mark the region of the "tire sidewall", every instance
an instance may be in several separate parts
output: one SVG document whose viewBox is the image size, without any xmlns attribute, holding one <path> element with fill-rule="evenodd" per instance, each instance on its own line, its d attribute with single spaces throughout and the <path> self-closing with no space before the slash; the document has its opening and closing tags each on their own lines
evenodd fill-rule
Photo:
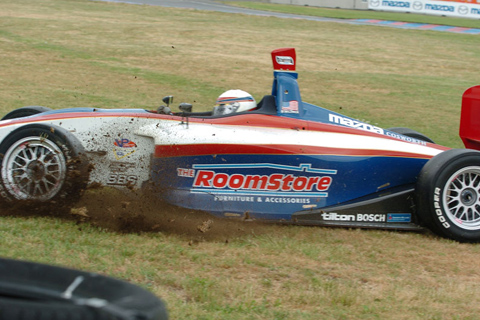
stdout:
<svg viewBox="0 0 480 320">
<path fill-rule="evenodd" d="M 480 227 L 476 230 L 470 230 L 462 228 L 455 223 L 447 212 L 449 208 L 445 208 L 443 196 L 445 189 L 448 188 L 448 182 L 454 173 L 463 168 L 474 166 L 480 168 L 480 152 L 472 150 L 458 149 L 446 151 L 431 159 L 423 168 L 419 176 L 416 193 L 419 219 L 423 222 L 433 231 L 442 236 L 462 242 L 473 242 L 480 241 Z"/>
</svg>

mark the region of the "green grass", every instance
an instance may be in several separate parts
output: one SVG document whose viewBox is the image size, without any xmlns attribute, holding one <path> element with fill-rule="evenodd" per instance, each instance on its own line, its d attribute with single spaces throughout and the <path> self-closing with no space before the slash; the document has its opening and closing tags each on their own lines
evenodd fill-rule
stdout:
<svg viewBox="0 0 480 320">
<path fill-rule="evenodd" d="M 474 319 L 479 310 L 476 303 L 478 272 L 466 267 L 478 263 L 478 246 L 455 243 L 421 234 L 335 229 L 266 226 L 260 234 L 235 238 L 226 243 L 220 239 L 190 243 L 189 236 L 164 233 L 114 233 L 103 228 L 49 218 L 32 217 L 28 218 L 10 217 L 3 218 L 0 233 L 5 244 L 0 250 L 1 256 L 70 266 L 121 278 L 138 284 L 162 297 L 168 304 L 172 318 L 217 319 L 319 319 L 413 319 Z"/>
<path fill-rule="evenodd" d="M 239 88 L 252 93 L 257 100 L 271 91 L 272 73 L 270 50 L 281 47 L 297 48 L 299 80 L 303 100 L 329 108 L 382 127 L 405 126 L 423 132 L 439 143 L 452 147 L 462 147 L 458 134 L 461 95 L 468 87 L 479 84 L 480 36 L 367 26 L 226 14 L 190 10 L 77 0 L 0 0 L 0 110 L 1 114 L 26 105 L 43 105 L 53 108 L 86 106 L 112 108 L 158 107 L 163 96 L 174 94 L 176 103 L 191 102 L 196 110 L 212 109 L 217 96 L 225 90 Z M 202 234 L 196 228 L 209 217 L 156 204 L 148 205 L 135 197 L 90 191 L 78 206 L 87 207 L 90 218 L 43 216 L 20 214 L 2 217 L 0 256 L 57 264 L 110 275 L 141 285 L 164 299 L 174 319 L 477 319 L 479 312 L 479 245 L 454 243 L 425 233 L 413 233 L 261 225 L 213 219 L 212 230 Z M 325 10 L 344 18 L 363 18 L 368 12 Z M 397 20 L 411 19 L 414 15 L 402 15 Z M 300 8 L 287 6 L 291 12 Z"/>
</svg>

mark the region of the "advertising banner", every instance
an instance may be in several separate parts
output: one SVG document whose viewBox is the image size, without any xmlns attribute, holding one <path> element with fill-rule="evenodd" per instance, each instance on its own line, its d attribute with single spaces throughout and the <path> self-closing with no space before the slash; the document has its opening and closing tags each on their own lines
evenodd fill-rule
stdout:
<svg viewBox="0 0 480 320">
<path fill-rule="evenodd" d="M 368 0 L 368 8 L 372 10 L 405 12 L 425 14 L 460 17 L 478 19 L 480 19 L 480 0 Z"/>
</svg>

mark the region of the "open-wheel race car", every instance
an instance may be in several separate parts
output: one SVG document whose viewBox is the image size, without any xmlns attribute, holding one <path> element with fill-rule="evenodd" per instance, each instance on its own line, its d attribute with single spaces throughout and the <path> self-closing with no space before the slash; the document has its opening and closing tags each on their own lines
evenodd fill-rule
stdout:
<svg viewBox="0 0 480 320">
<path fill-rule="evenodd" d="M 24 107 L 8 113 L 0 122 L 0 143 L 1 165 L 0 193 L 2 201 L 25 205 L 62 207 L 74 203 L 89 184 L 134 189 L 151 188 L 166 202 L 182 207 L 206 211 L 217 216 L 260 219 L 305 225 L 336 226 L 413 230 L 426 227 L 442 236 L 460 241 L 480 242 L 480 151 L 480 117 L 480 86 L 469 88 L 463 95 L 460 135 L 467 149 L 452 149 L 435 144 L 427 137 L 413 130 L 402 128 L 384 129 L 302 101 L 297 81 L 295 49 L 283 48 L 272 51 L 274 78 L 271 94 L 264 96 L 255 109 L 218 115 L 213 112 L 191 112 L 191 105 L 181 103 L 179 112 L 170 112 L 170 104 L 157 110 L 76 108 L 56 110 L 40 107 Z M 171 104 L 171 96 L 163 100 Z"/>
</svg>

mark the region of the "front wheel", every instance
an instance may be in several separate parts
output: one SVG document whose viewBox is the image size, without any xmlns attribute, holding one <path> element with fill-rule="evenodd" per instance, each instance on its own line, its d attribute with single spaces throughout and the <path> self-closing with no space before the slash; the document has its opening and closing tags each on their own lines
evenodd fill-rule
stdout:
<svg viewBox="0 0 480 320">
<path fill-rule="evenodd" d="M 0 145 L 1 168 L 0 173 L 0 193 L 3 199 L 20 204 L 30 204 L 36 207 L 46 207 L 47 203 L 54 204 L 60 208 L 65 205 L 71 206 L 81 195 L 88 180 L 88 164 L 81 151 L 81 146 L 72 135 L 60 128 L 50 127 L 39 125 L 29 125 L 12 132 Z"/>
<path fill-rule="evenodd" d="M 433 231 L 442 236 L 462 242 L 480 242 L 480 152 L 466 149 L 453 149 L 441 153 L 428 161 L 421 171 L 417 182 L 416 193 L 417 211 L 420 219 Z"/>
</svg>

